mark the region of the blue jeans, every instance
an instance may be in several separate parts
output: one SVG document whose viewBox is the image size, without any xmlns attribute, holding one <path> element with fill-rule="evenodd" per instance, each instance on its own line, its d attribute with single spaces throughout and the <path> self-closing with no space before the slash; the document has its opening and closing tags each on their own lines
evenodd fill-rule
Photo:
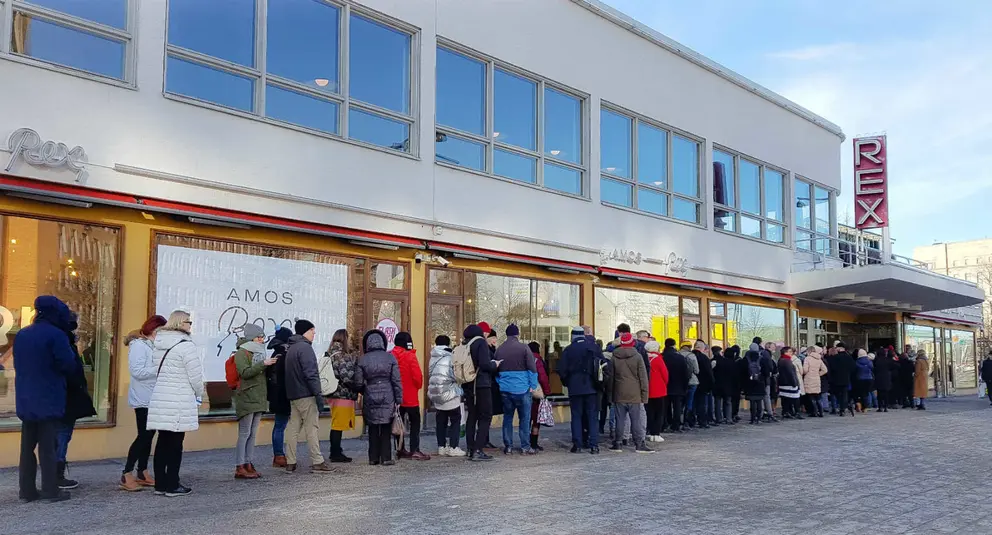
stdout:
<svg viewBox="0 0 992 535">
<path fill-rule="evenodd" d="M 521 394 L 513 394 L 505 392 L 501 392 L 503 408 L 502 439 L 505 447 L 513 448 L 513 416 L 516 411 L 519 421 L 519 438 L 521 448 L 527 450 L 530 446 L 530 426 L 532 395 L 529 391 Z M 597 421 L 593 427 L 599 424 Z"/>
<path fill-rule="evenodd" d="M 75 422 L 70 423 L 60 422 L 57 437 L 56 462 L 65 463 L 67 459 L 67 452 L 69 444 L 72 438 Z"/>
<path fill-rule="evenodd" d="M 285 456 L 284 445 L 284 440 L 285 430 L 289 422 L 290 414 L 274 414 L 274 424 L 272 432 L 272 440 L 273 456 Z"/>
<path fill-rule="evenodd" d="M 706 414 L 708 419 L 706 423 L 709 423 L 709 420 L 715 420 L 714 410 L 715 411 L 714 397 L 712 393 L 706 395 Z"/>
<path fill-rule="evenodd" d="M 830 411 L 829 394 L 826 392 L 822 392 L 824 393 L 819 394 L 819 399 L 820 407 L 825 411 Z"/>
<path fill-rule="evenodd" d="M 583 447 L 582 433 L 583 421 L 585 421 L 589 430 L 589 448 L 597 448 L 599 439 L 598 428 L 598 419 L 597 394 L 589 394 L 587 395 L 581 395 L 569 396 L 570 409 L 571 415 L 571 429 L 573 445 L 580 448 Z"/>
<path fill-rule="evenodd" d="M 688 385 L 688 392 L 686 398 L 687 399 L 685 409 L 687 413 L 694 413 L 694 401 L 695 393 L 699 385 Z"/>
<path fill-rule="evenodd" d="M 878 408 L 877 392 L 873 390 L 869 392 L 869 404 L 870 404 L 872 408 Z"/>
</svg>

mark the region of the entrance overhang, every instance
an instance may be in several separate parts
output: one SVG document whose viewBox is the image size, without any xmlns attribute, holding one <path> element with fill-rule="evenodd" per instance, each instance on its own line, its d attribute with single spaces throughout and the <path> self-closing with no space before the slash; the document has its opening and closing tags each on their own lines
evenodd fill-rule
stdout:
<svg viewBox="0 0 992 535">
<path fill-rule="evenodd" d="M 791 273 L 789 283 L 790 292 L 800 300 L 816 302 L 831 306 L 862 311 L 918 313 L 966 307 L 985 301 L 984 291 L 975 284 L 899 263 L 888 263 L 851 268 L 810 271 Z"/>
</svg>

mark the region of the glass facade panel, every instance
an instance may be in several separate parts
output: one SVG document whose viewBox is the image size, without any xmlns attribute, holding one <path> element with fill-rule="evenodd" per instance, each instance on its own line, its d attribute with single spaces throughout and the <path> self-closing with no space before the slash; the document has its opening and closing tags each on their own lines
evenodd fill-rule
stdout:
<svg viewBox="0 0 992 535">
<path fill-rule="evenodd" d="M 760 239 L 762 231 L 762 221 L 748 217 L 741 217 L 741 233 L 747 236 Z"/>
<path fill-rule="evenodd" d="M 637 178 L 638 182 L 663 189 L 667 188 L 667 159 L 668 132 L 639 121 L 637 130 L 638 138 L 638 161 Z"/>
<path fill-rule="evenodd" d="M 661 215 L 668 215 L 668 195 L 646 188 L 638 188 L 638 194 L 637 209 Z"/>
<path fill-rule="evenodd" d="M 249 78 L 223 71 L 204 65 L 169 56 L 167 62 L 166 92 L 189 97 L 234 109 L 249 112 L 254 111 L 254 80 Z"/>
<path fill-rule="evenodd" d="M 582 116 L 581 109 L 582 105 L 580 99 L 550 88 L 546 88 L 544 94 L 544 147 L 545 155 L 558 159 L 578 164 L 582 163 Z"/>
<path fill-rule="evenodd" d="M 811 185 L 798 179 L 794 181 L 795 210 L 796 220 L 795 222 L 797 227 L 807 229 L 812 229 L 812 202 Z"/>
<path fill-rule="evenodd" d="M 673 214 L 676 219 L 694 223 L 699 223 L 700 213 L 699 204 L 694 202 L 688 201 L 684 199 L 676 197 L 673 201 Z"/>
<path fill-rule="evenodd" d="M 676 135 L 672 139 L 673 165 L 673 190 L 678 193 L 693 197 L 699 197 L 699 144 L 692 140 Z"/>
<path fill-rule="evenodd" d="M 537 179 L 537 161 L 536 159 L 513 152 L 498 149 L 494 151 L 494 174 L 528 183 L 535 184 Z"/>
<path fill-rule="evenodd" d="M 439 47 L 437 51 L 437 78 L 436 115 L 438 124 L 479 135 L 486 135 L 486 64 L 450 50 Z"/>
<path fill-rule="evenodd" d="M 435 153 L 436 161 L 447 163 L 481 171 L 486 170 L 486 145 L 449 134 L 441 134 L 441 139 L 435 143 Z"/>
<path fill-rule="evenodd" d="M 291 0 L 268 0 L 266 15 L 266 69 L 268 73 L 303 84 L 311 88 L 331 93 L 340 93 L 339 76 L 339 8 L 323 2 Z"/>
<path fill-rule="evenodd" d="M 352 107 L 349 111 L 349 138 L 404 152 L 410 153 L 410 124 L 393 120 L 357 109 Z"/>
<path fill-rule="evenodd" d="M 19 12 L 15 12 L 10 52 L 116 79 L 124 79 L 125 42 L 99 36 L 61 24 L 32 16 Z"/>
<path fill-rule="evenodd" d="M 643 329 L 650 332 L 653 337 L 661 342 L 670 337 L 679 340 L 681 331 L 679 298 L 675 296 L 600 287 L 595 288 L 595 318 L 594 331 L 596 338 L 608 343 L 614 340 L 614 334 L 617 326 L 621 323 L 629 324 L 633 333 Z"/>
<path fill-rule="evenodd" d="M 736 184 L 736 174 L 733 155 L 717 150 L 713 150 L 714 186 L 714 202 L 731 207 L 736 207 L 736 198 L 735 194 Z"/>
<path fill-rule="evenodd" d="M 537 128 L 537 83 L 500 69 L 496 69 L 494 87 L 494 136 L 498 142 L 504 143 L 531 150 L 536 150 Z"/>
<path fill-rule="evenodd" d="M 28 0 L 31 3 L 80 18 L 119 29 L 126 29 L 127 23 L 128 0 Z"/>
<path fill-rule="evenodd" d="M 574 169 L 548 163 L 544 164 L 544 186 L 551 189 L 575 195 L 582 195 L 582 175 L 580 171 Z"/>
<path fill-rule="evenodd" d="M 977 388 L 976 349 L 974 333 L 970 331 L 953 330 L 948 332 L 950 336 L 951 355 L 953 362 L 952 384 L 957 388 Z"/>
<path fill-rule="evenodd" d="M 816 232 L 829 235 L 831 232 L 831 200 L 829 191 L 822 188 L 815 187 L 815 196 Z"/>
<path fill-rule="evenodd" d="M 741 203 L 741 207 L 744 211 L 752 214 L 761 215 L 760 167 L 758 165 L 743 159 L 739 159 L 740 189 Z"/>
<path fill-rule="evenodd" d="M 632 185 L 618 181 L 604 178 L 601 180 L 600 197 L 603 202 L 629 207 L 632 207 Z"/>
<path fill-rule="evenodd" d="M 177 46 L 252 68 L 255 64 L 255 38 L 256 0 L 227 0 L 223 2 L 205 2 L 201 0 L 168 0 L 168 44 Z"/>
<path fill-rule="evenodd" d="M 274 119 L 328 133 L 338 134 L 338 127 L 339 108 L 337 103 L 321 99 L 313 96 L 271 85 L 266 87 L 266 116 Z"/>
<path fill-rule="evenodd" d="M 769 219 L 780 221 L 784 221 L 784 177 L 782 173 L 769 169 L 765 169 L 764 178 L 764 187 L 765 217 Z"/>
<path fill-rule="evenodd" d="M 737 345 L 747 349 L 754 337 L 761 337 L 764 342 L 773 342 L 780 346 L 786 345 L 786 310 L 774 308 L 734 303 L 727 303 L 727 320 L 728 336 L 726 342 L 728 346 Z"/>
<path fill-rule="evenodd" d="M 785 235 L 785 231 L 783 226 L 771 223 L 765 223 L 765 240 L 776 243 L 784 243 Z"/>
<path fill-rule="evenodd" d="M 406 288 L 406 270 L 405 266 L 397 264 L 381 263 L 372 263 L 370 266 L 370 288 L 381 289 L 402 290 Z"/>
<path fill-rule="evenodd" d="M 410 113 L 411 65 L 411 35 L 358 15 L 351 15 L 350 27 L 349 89 L 351 98 L 404 114 Z"/>
<path fill-rule="evenodd" d="M 615 176 L 625 178 L 632 178 L 631 156 L 632 152 L 632 133 L 631 119 L 627 117 L 606 109 L 601 109 L 601 127 L 600 138 L 601 148 L 600 159 L 602 172 Z"/>
</svg>

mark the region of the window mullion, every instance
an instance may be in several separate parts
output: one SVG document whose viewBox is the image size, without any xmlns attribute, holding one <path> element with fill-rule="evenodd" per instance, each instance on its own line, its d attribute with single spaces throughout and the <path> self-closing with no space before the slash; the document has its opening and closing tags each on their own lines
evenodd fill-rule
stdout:
<svg viewBox="0 0 992 535">
<path fill-rule="evenodd" d="M 494 103 L 495 69 L 495 62 L 490 59 L 487 63 L 486 86 L 486 114 L 487 122 L 486 129 L 488 141 L 487 149 L 488 153 L 487 163 L 487 172 L 494 175 L 495 143 L 495 107 Z"/>
<path fill-rule="evenodd" d="M 537 91 L 536 100 L 537 104 L 536 109 L 537 114 L 536 121 L 536 129 L 537 141 L 536 145 L 538 154 L 537 167 L 537 185 L 544 186 L 544 172 L 543 157 L 545 152 L 544 141 L 544 130 L 545 126 L 544 121 L 544 89 L 545 85 L 543 79 L 537 82 Z"/>
<path fill-rule="evenodd" d="M 260 71 L 260 76 L 255 88 L 255 113 L 262 117 L 266 116 L 265 109 L 266 80 L 267 78 L 266 70 L 267 14 L 267 0 L 256 0 L 255 41 L 255 67 Z"/>
<path fill-rule="evenodd" d="M 132 37 L 130 26 L 124 29 L 113 27 L 49 8 L 20 2 L 15 5 L 11 2 L 12 7 L 11 14 L 14 10 L 81 30 L 88 33 L 122 42 L 130 42 Z"/>
<path fill-rule="evenodd" d="M 339 120 L 341 135 L 346 138 L 350 138 L 349 125 L 350 108 L 351 104 L 350 89 L 350 31 L 351 9 L 350 4 L 346 3 L 341 8 L 341 19 L 339 29 L 339 79 L 339 89 L 344 98 L 340 113 Z"/>
<path fill-rule="evenodd" d="M 128 0 L 126 3 L 126 27 L 131 36 L 125 44 L 125 58 L 124 75 L 125 81 L 136 86 L 137 70 L 137 63 L 136 42 L 133 36 L 136 31 L 137 25 L 137 14 L 138 4 L 137 0 Z M 0 12 L 0 23 L 6 20 Z M 0 38 L 3 38 L 3 30 L 0 30 Z"/>
<path fill-rule="evenodd" d="M 742 234 L 744 233 L 742 229 L 743 223 L 742 219 L 743 215 L 742 204 L 742 199 L 740 195 L 740 176 L 739 171 L 740 167 L 739 164 L 740 158 L 735 153 L 732 158 L 734 170 L 734 183 L 737 219 L 736 232 Z"/>
<path fill-rule="evenodd" d="M 8 34 L 12 27 L 12 11 L 10 2 L 4 2 L 0 0 L 0 53 L 9 53 L 9 50 L 11 39 Z"/>
</svg>

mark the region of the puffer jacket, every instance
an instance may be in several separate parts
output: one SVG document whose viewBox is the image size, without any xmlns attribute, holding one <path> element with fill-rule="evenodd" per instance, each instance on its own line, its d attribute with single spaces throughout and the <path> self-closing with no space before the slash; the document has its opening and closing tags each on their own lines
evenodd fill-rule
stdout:
<svg viewBox="0 0 992 535">
<path fill-rule="evenodd" d="M 14 367 L 16 371 L 15 380 L 16 414 L 23 421 L 36 421 L 64 418 L 69 378 L 76 372 L 78 360 L 66 334 L 72 320 L 72 314 L 65 303 L 53 296 L 38 296 L 35 301 L 36 317 L 31 325 L 20 330 L 14 340 L 13 351 Z"/>
<path fill-rule="evenodd" d="M 236 412 L 236 417 L 240 418 L 258 412 L 265 412 L 268 408 L 265 371 L 266 346 L 251 340 L 240 339 L 238 343 L 238 351 L 234 354 L 235 365 L 240 378 L 239 386 L 234 393 L 232 399 Z"/>
<path fill-rule="evenodd" d="M 803 363 L 801 359 L 797 357 L 793 357 L 791 360 L 794 367 L 795 372 L 798 379 L 800 395 L 806 395 L 805 385 L 805 381 L 803 379 Z"/>
<path fill-rule="evenodd" d="M 419 392 L 423 387 L 423 382 L 424 378 L 419 359 L 414 349 L 407 349 L 396 346 L 389 352 L 396 358 L 399 368 L 403 392 L 403 398 L 401 402 L 401 407 L 420 407 L 420 402 Z"/>
<path fill-rule="evenodd" d="M 154 358 L 160 363 L 156 382 L 148 407 L 147 429 L 181 432 L 195 431 L 198 427 L 198 406 L 204 395 L 203 373 L 198 349 L 188 334 L 179 330 L 158 330 L 154 343 L 155 349 Z"/>
<path fill-rule="evenodd" d="M 403 395 L 399 366 L 395 357 L 390 353 L 378 349 L 367 353 L 359 360 L 355 375 L 357 384 L 361 385 L 363 394 L 363 416 L 370 424 L 387 424 L 392 421 L 394 413 L 394 407 L 401 402 Z"/>
<path fill-rule="evenodd" d="M 700 384 L 699 377 L 700 370 L 698 361 L 695 355 L 690 351 L 680 351 L 679 353 L 686 359 L 686 363 L 690 373 L 689 382 L 689 386 L 698 385 Z"/>
<path fill-rule="evenodd" d="M 130 376 L 130 383 L 128 393 L 128 401 L 131 408 L 147 408 L 156 382 L 157 364 L 154 358 L 154 343 L 150 340 L 141 336 L 137 330 L 128 335 L 126 342 L 128 349 L 128 361 Z"/>
<path fill-rule="evenodd" d="M 428 396 L 436 410 L 451 410 L 457 408 L 461 405 L 461 398 L 463 391 L 456 381 L 452 364 L 452 350 L 444 346 L 437 346 L 432 349 L 430 358 L 429 369 Z"/>
<path fill-rule="evenodd" d="M 874 379 L 873 363 L 867 356 L 863 356 L 857 358 L 856 365 L 856 379 L 859 380 L 865 381 Z"/>
<path fill-rule="evenodd" d="M 818 353 L 808 353 L 803 365 L 803 382 L 806 394 L 817 395 L 823 393 L 821 377 L 827 374 L 828 370 L 826 365 L 822 359 L 822 354 Z"/>
<path fill-rule="evenodd" d="M 357 400 L 358 396 L 355 384 L 355 374 L 357 366 L 357 359 L 355 355 L 345 352 L 344 347 L 339 343 L 334 342 L 330 349 L 330 356 L 334 373 L 339 382 L 338 387 L 329 397 L 334 399 Z"/>
</svg>

